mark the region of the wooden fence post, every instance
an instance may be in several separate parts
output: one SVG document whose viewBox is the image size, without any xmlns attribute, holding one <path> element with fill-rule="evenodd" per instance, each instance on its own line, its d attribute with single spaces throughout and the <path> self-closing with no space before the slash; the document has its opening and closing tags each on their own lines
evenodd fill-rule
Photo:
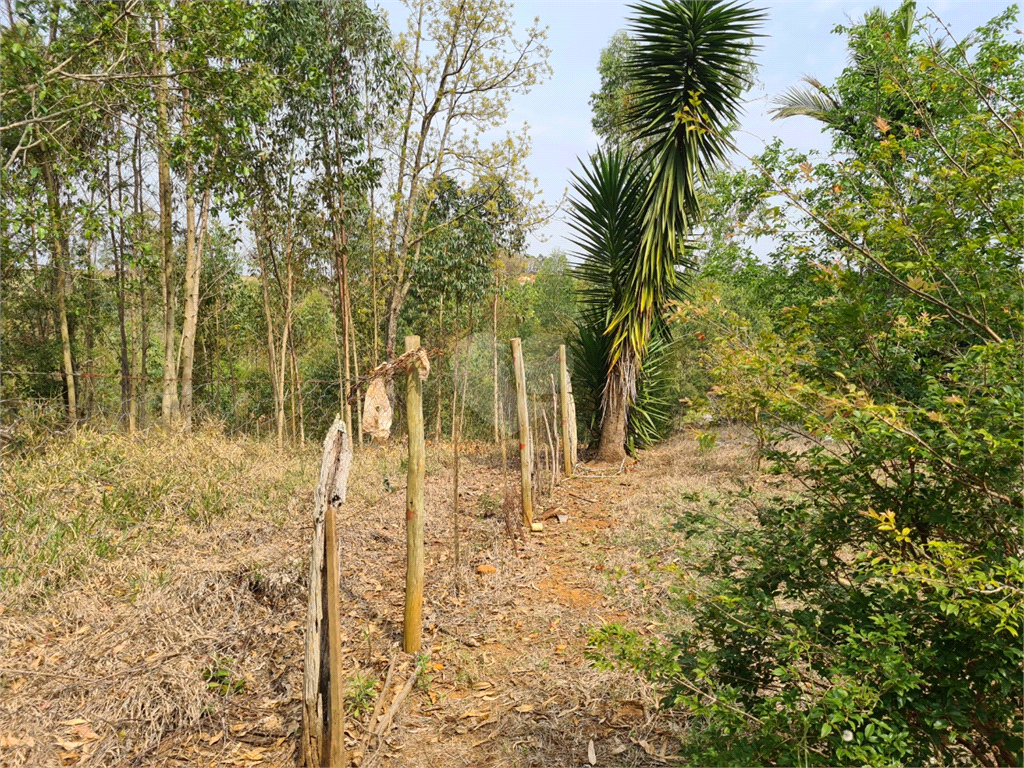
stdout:
<svg viewBox="0 0 1024 768">
<path fill-rule="evenodd" d="M 422 404 L 422 382 L 418 365 L 412 365 L 408 370 L 406 399 L 408 431 L 408 464 L 406 510 L 407 542 L 407 568 L 403 647 L 406 653 L 418 653 L 421 648 L 424 563 L 424 492 L 425 458 L 424 430 Z M 406 336 L 405 341 L 405 352 L 409 353 L 420 347 L 419 336 Z"/>
<path fill-rule="evenodd" d="M 560 411 L 561 439 L 565 477 L 571 477 L 573 472 L 573 459 L 569 428 L 569 417 L 570 413 L 569 404 L 568 376 L 566 358 L 566 348 L 564 344 L 559 346 L 558 351 L 560 398 Z"/>
<path fill-rule="evenodd" d="M 517 401 L 517 411 L 519 426 L 519 450 L 521 462 L 521 487 L 523 522 L 528 531 L 532 529 L 533 521 L 533 507 L 531 473 L 532 463 L 529 414 L 527 400 L 525 373 L 521 342 L 521 338 L 513 338 L 511 341 Z"/>
<path fill-rule="evenodd" d="M 352 444 L 342 419 L 337 417 L 325 437 L 319 480 L 314 493 L 314 527 L 310 572 L 309 595 L 305 641 L 302 747 L 304 765 L 311 767 L 348 765 L 344 742 L 344 711 L 342 699 L 342 679 L 340 647 L 340 603 L 338 589 L 338 556 L 336 535 L 336 507 L 344 503 L 352 457 Z"/>
</svg>

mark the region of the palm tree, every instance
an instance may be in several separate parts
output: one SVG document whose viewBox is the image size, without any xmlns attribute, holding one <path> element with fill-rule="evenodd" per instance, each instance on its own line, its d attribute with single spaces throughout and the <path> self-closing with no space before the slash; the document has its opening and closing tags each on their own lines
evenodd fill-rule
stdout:
<svg viewBox="0 0 1024 768">
<path fill-rule="evenodd" d="M 574 226 L 586 260 L 598 258 L 615 265 L 614 279 L 620 288 L 607 308 L 604 333 L 610 338 L 607 379 L 602 396 L 602 428 L 598 460 L 617 462 L 624 457 L 627 416 L 652 338 L 664 326 L 666 306 L 683 285 L 679 270 L 694 266 L 685 253 L 685 238 L 699 215 L 697 188 L 712 168 L 722 161 L 730 145 L 727 136 L 739 110 L 741 95 L 748 86 L 755 31 L 765 15 L 740 3 L 717 0 L 670 0 L 657 4 L 634 4 L 630 30 L 636 44 L 627 63 L 627 74 L 633 88 L 626 125 L 644 151 L 634 157 L 598 153 L 585 177 L 577 177 L 577 199 L 573 206 Z M 617 208 L 599 207 L 614 198 Z M 616 249 L 597 258 L 602 248 Z M 611 232 L 612 224 L 623 231 Z"/>
<path fill-rule="evenodd" d="M 609 461 L 621 459 L 626 438 L 628 404 L 635 400 L 637 372 L 634 367 L 636 359 L 628 350 L 614 365 L 608 366 L 613 351 L 612 337 L 607 333 L 614 319 L 630 302 L 629 268 L 635 261 L 641 245 L 644 195 L 649 183 L 648 165 L 632 161 L 625 149 L 613 148 L 592 155 L 579 173 L 573 173 L 570 226 L 575 232 L 574 243 L 583 259 L 576 271 L 580 286 L 580 317 L 574 347 L 580 361 L 593 377 L 601 379 L 601 446 L 615 446 L 618 451 L 601 456 Z"/>
</svg>

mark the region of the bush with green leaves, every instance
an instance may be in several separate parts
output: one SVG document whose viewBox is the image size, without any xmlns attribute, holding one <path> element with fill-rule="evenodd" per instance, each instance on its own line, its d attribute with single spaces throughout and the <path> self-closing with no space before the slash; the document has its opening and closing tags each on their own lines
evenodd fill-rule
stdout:
<svg viewBox="0 0 1024 768">
<path fill-rule="evenodd" d="M 763 422 L 768 469 L 797 478 L 803 491 L 754 499 L 750 518 L 690 514 L 680 522 L 705 554 L 696 572 L 680 583 L 680 606 L 693 628 L 666 642 L 650 642 L 615 627 L 597 633 L 596 654 L 635 665 L 664 687 L 666 705 L 684 708 L 696 717 L 684 747 L 693 764 L 1021 765 L 1022 755 L 1022 491 L 1024 400 L 1021 289 L 1024 153 L 1019 106 L 1024 95 L 1024 44 L 1010 41 L 1017 8 L 1012 8 L 964 42 L 946 39 L 936 21 L 917 17 L 911 4 L 892 14 L 873 12 L 847 32 L 854 56 L 832 90 L 845 113 L 864 119 L 839 121 L 833 155 L 816 162 L 774 150 L 753 161 L 786 203 L 778 228 L 798 233 L 781 239 L 775 262 L 786 265 L 792 279 L 791 302 L 764 332 L 722 333 L 710 347 L 716 407 L 747 419 L 754 408 Z"/>
</svg>

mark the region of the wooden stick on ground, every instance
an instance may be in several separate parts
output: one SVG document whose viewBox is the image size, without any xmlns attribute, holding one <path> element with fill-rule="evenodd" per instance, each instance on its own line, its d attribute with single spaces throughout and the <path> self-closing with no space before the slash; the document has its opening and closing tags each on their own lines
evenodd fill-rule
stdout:
<svg viewBox="0 0 1024 768">
<path fill-rule="evenodd" d="M 367 727 L 367 733 L 362 742 L 359 752 L 361 758 L 365 757 L 368 748 L 369 748 L 371 740 L 375 734 L 375 730 L 387 692 L 390 687 L 395 667 L 395 658 L 393 655 L 388 666 L 383 687 L 376 700 L 374 710 Z"/>
<path fill-rule="evenodd" d="M 400 692 L 396 697 L 376 732 L 377 738 L 382 738 L 385 733 L 390 729 L 394 718 L 411 691 L 418 677 L 420 669 L 419 666 L 415 666 L 407 681 Z"/>
<path fill-rule="evenodd" d="M 369 768 L 383 747 L 383 737 L 390 729 L 393 723 L 393 719 L 398 712 L 401 706 L 410 693 L 421 669 L 416 665 L 402 689 L 396 697 L 380 725 L 374 733 L 378 740 L 377 750 L 363 763 L 363 768 Z"/>
</svg>

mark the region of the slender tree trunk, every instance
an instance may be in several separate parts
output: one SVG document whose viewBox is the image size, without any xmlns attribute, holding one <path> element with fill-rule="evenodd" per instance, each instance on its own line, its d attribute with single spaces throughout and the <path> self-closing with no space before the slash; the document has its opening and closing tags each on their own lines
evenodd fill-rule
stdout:
<svg viewBox="0 0 1024 768">
<path fill-rule="evenodd" d="M 175 329 L 176 290 L 172 224 L 172 188 L 170 170 L 170 142 L 168 112 L 168 68 L 161 38 L 163 28 L 162 19 L 158 17 L 153 20 L 153 37 L 156 61 L 154 92 L 157 116 L 157 130 L 156 141 L 158 161 L 158 177 L 162 263 L 164 368 L 161 413 L 164 426 L 169 428 L 178 413 Z"/>
<path fill-rule="evenodd" d="M 203 244 L 210 204 L 210 189 L 205 191 L 200 216 L 200 232 L 197 243 L 194 179 L 194 164 L 190 156 L 185 163 L 186 246 L 185 301 L 181 342 L 179 353 L 181 360 L 181 412 L 184 426 L 190 430 L 192 423 L 193 401 L 193 375 L 195 352 L 195 343 L 198 323 L 200 282 Z M 187 141 L 191 129 L 190 93 L 187 88 L 183 94 L 182 129 Z"/>
<path fill-rule="evenodd" d="M 457 424 L 458 390 L 461 356 L 459 352 L 460 339 L 459 314 L 460 305 L 457 301 L 453 315 L 453 324 L 454 346 L 452 358 L 453 362 L 452 373 L 453 395 L 451 405 L 451 439 L 454 443 Z"/>
<path fill-rule="evenodd" d="M 234 356 L 231 346 L 230 333 L 225 337 L 226 345 L 226 350 L 228 361 L 231 392 L 232 420 L 232 424 L 237 424 L 237 385 L 235 369 Z"/>
<path fill-rule="evenodd" d="M 128 336 L 126 327 L 125 272 L 125 237 L 123 216 L 118 217 L 117 238 L 112 222 L 110 227 L 111 247 L 114 260 L 120 351 L 120 373 L 121 377 L 119 423 L 131 433 L 134 425 L 131 416 L 132 403 L 131 399 L 132 393 L 130 363 L 128 347 Z M 118 141 L 117 160 L 118 211 L 124 212 L 124 206 L 121 145 Z M 113 210 L 109 168 L 108 164 L 107 173 L 107 200 L 109 219 L 113 222 Z"/>
<path fill-rule="evenodd" d="M 498 366 L 498 324 L 497 320 L 498 316 L 498 293 L 496 286 L 494 295 L 492 317 L 493 333 L 493 438 L 496 445 L 499 441 L 499 389 Z"/>
<path fill-rule="evenodd" d="M 356 342 L 355 327 L 352 319 L 351 302 L 351 298 L 350 293 L 346 286 L 346 313 L 348 321 L 348 326 L 351 336 L 351 349 L 353 368 L 354 381 L 358 381 L 360 376 L 358 357 L 358 350 Z M 362 445 L 364 439 L 362 423 L 362 401 L 357 397 L 356 402 L 357 435 L 359 444 Z"/>
<path fill-rule="evenodd" d="M 275 420 L 278 425 L 278 448 L 283 448 L 283 394 L 277 373 L 278 367 L 276 360 L 276 343 L 274 335 L 273 315 L 270 301 L 269 286 L 270 277 L 267 266 L 259 240 L 259 235 L 257 235 L 256 249 L 260 266 L 260 274 L 264 311 L 267 329 L 267 345 L 269 369 L 271 376 L 274 404 Z"/>
<path fill-rule="evenodd" d="M 293 339 L 290 346 L 291 356 L 292 376 L 296 393 L 297 391 L 298 409 L 298 427 L 299 447 L 304 447 L 305 440 L 304 425 L 304 405 L 302 389 L 302 382 L 299 371 Z"/>
<path fill-rule="evenodd" d="M 378 292 L 378 278 L 376 264 L 376 248 L 374 186 L 370 188 L 370 253 L 373 329 L 373 346 L 372 359 L 374 368 L 379 364 L 379 321 Z"/>
<path fill-rule="evenodd" d="M 289 339 L 288 350 L 289 357 L 287 367 L 290 384 L 290 428 L 291 443 L 294 447 L 298 440 L 297 407 L 297 381 L 296 368 L 294 364 L 295 358 L 293 344 L 293 339 Z"/>
<path fill-rule="evenodd" d="M 435 432 L 434 441 L 439 442 L 441 438 L 442 428 L 443 400 L 443 390 L 442 381 L 440 373 L 440 358 L 438 361 L 438 370 L 436 374 L 437 384 L 437 402 Z M 444 297 L 443 292 L 439 304 L 439 326 L 438 335 L 439 339 L 443 338 L 443 313 Z"/>
<path fill-rule="evenodd" d="M 67 261 L 67 243 L 65 239 L 62 214 L 57 183 L 48 158 L 44 157 L 41 163 L 50 216 L 50 225 L 55 275 L 56 279 L 57 319 L 61 339 L 63 367 L 67 398 L 66 402 L 68 421 L 73 424 L 77 418 L 77 402 L 70 334 L 65 300 Z"/>
<path fill-rule="evenodd" d="M 280 347 L 278 374 L 278 390 L 280 394 L 277 413 L 277 425 L 278 447 L 283 449 L 284 443 L 285 411 L 285 375 L 287 366 L 286 361 L 287 348 L 290 340 L 293 286 L 294 279 L 290 253 L 287 255 L 284 306 L 284 317 Z"/>
<path fill-rule="evenodd" d="M 461 561 L 460 544 L 460 509 L 459 490 L 460 468 L 460 432 L 458 424 L 458 411 L 456 410 L 458 399 L 459 343 L 458 336 L 458 319 L 456 306 L 455 325 L 456 340 L 454 352 L 453 381 L 452 437 L 453 463 L 453 551 L 454 566 L 456 577 L 455 581 L 456 595 L 460 592 L 461 575 L 460 570 Z"/>
<path fill-rule="evenodd" d="M 140 373 L 138 381 L 137 402 L 138 414 L 137 421 L 139 429 L 144 429 L 147 423 L 148 399 L 148 349 L 149 345 L 148 316 L 146 298 L 145 271 L 141 264 L 138 268 L 138 275 L 140 310 L 139 348 L 140 352 Z"/>
<path fill-rule="evenodd" d="M 334 180 L 336 184 L 336 198 L 332 196 L 332 212 L 334 221 L 336 270 L 338 274 L 340 300 L 342 316 L 342 331 L 344 350 L 344 389 L 343 412 L 349 436 L 353 436 L 352 409 L 349 399 L 351 392 L 351 356 L 350 341 L 352 337 L 347 256 L 347 230 L 345 222 L 346 204 L 344 189 L 345 176 L 340 147 L 341 141 L 338 127 L 335 123 L 334 130 L 335 159 Z M 337 109 L 337 93 L 333 60 L 330 65 L 332 107 Z"/>
<path fill-rule="evenodd" d="M 221 339 L 225 338 L 221 335 L 221 303 L 222 297 L 219 290 L 214 301 L 214 329 L 215 335 L 213 343 L 213 354 L 208 364 L 210 374 L 209 378 L 213 379 L 213 400 L 215 411 L 219 418 L 222 412 L 220 397 L 221 393 L 220 379 L 221 371 L 220 367 L 222 360 Z"/>
<path fill-rule="evenodd" d="M 139 299 L 138 307 L 139 315 L 138 341 L 136 345 L 139 352 L 139 366 L 133 394 L 133 407 L 137 428 L 145 428 L 148 390 L 148 373 L 147 362 L 148 340 L 148 319 L 146 303 L 145 269 L 138 257 L 140 240 L 145 230 L 142 203 L 142 180 L 141 125 L 136 123 L 132 157 L 133 181 L 133 227 L 132 248 L 136 263 L 135 272 L 138 285 Z"/>
<path fill-rule="evenodd" d="M 82 383 L 79 401 L 84 400 L 84 416 L 86 420 L 91 420 L 94 414 L 95 406 L 95 387 L 92 374 L 95 374 L 95 320 L 96 314 L 95 287 L 96 283 L 95 264 L 95 251 L 96 241 L 91 237 L 85 250 L 86 260 L 86 275 L 85 296 L 87 311 L 84 324 L 85 360 L 80 366 L 82 370 Z"/>
<path fill-rule="evenodd" d="M 338 330 L 338 323 L 341 319 L 340 310 L 335 304 L 334 298 L 332 298 L 332 307 L 335 311 L 335 320 L 332 324 L 332 331 L 335 341 L 335 346 L 336 360 L 338 375 L 339 397 L 339 404 L 345 403 L 346 399 L 345 387 L 344 366 L 342 354 L 342 345 Z M 340 303 L 340 296 L 338 300 Z M 334 296 L 332 291 L 332 297 Z"/>
<path fill-rule="evenodd" d="M 345 251 L 345 237 L 344 226 L 340 224 L 340 250 L 337 256 L 337 271 L 339 286 L 339 299 L 342 322 L 342 337 L 344 369 L 343 374 L 344 391 L 343 408 L 344 418 L 349 435 L 353 435 L 352 424 L 352 409 L 348 399 L 351 392 L 351 373 L 350 362 L 351 356 L 349 315 L 347 310 L 348 302 L 347 257 Z"/>
</svg>

